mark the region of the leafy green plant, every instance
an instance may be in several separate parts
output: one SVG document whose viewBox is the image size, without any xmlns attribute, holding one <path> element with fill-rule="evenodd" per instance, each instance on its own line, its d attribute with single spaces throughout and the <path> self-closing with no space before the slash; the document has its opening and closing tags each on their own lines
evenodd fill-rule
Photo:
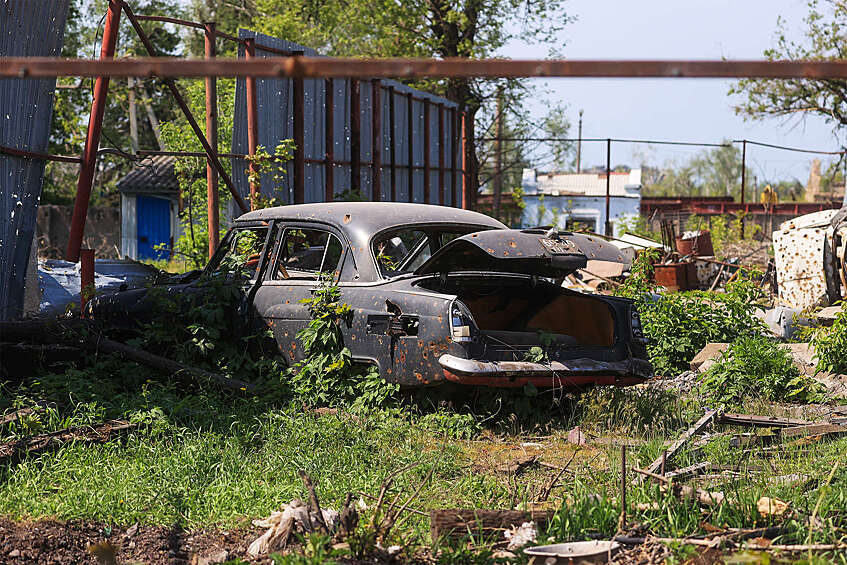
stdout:
<svg viewBox="0 0 847 565">
<path fill-rule="evenodd" d="M 731 344 L 721 357 L 708 371 L 702 383 L 702 389 L 713 401 L 723 406 L 736 406 L 749 397 L 759 397 L 767 400 L 782 401 L 813 402 L 820 399 L 820 385 L 801 374 L 793 363 L 790 353 L 772 340 L 759 336 L 741 338 Z"/>
<path fill-rule="evenodd" d="M 655 296 L 656 286 L 652 279 L 652 265 L 657 256 L 655 252 L 647 251 L 638 256 L 632 267 L 632 274 L 617 291 L 617 295 L 634 299 L 647 340 L 648 354 L 657 374 L 670 375 L 686 369 L 691 358 L 709 342 L 731 342 L 740 337 L 764 335 L 766 331 L 764 324 L 753 315 L 757 301 L 763 297 L 763 293 L 752 278 L 745 273 L 741 273 L 737 280 L 729 284 L 724 293 L 712 293 L 701 291 L 670 293 Z"/>
<path fill-rule="evenodd" d="M 831 327 L 814 328 L 810 333 L 810 342 L 815 350 L 816 370 L 834 373 L 847 373 L 847 310 L 842 309 L 837 315 Z"/>
<path fill-rule="evenodd" d="M 352 404 L 358 407 L 370 407 L 385 406 L 399 389 L 399 385 L 391 384 L 382 379 L 375 367 L 364 367 L 353 362 L 350 351 L 344 344 L 342 324 L 351 325 L 353 312 L 350 306 L 340 301 L 340 288 L 331 284 L 329 276 L 323 276 L 312 297 L 301 301 L 307 306 L 311 319 L 307 327 L 297 333 L 297 337 L 302 346 L 305 359 L 292 367 L 289 377 L 294 393 L 307 403 L 318 405 Z"/>
</svg>

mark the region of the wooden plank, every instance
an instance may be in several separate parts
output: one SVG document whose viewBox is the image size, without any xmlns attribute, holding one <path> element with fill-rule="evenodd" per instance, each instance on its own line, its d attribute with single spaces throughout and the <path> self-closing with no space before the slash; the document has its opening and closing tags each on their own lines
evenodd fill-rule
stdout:
<svg viewBox="0 0 847 565">
<path fill-rule="evenodd" d="M 847 425 L 822 423 L 786 428 L 781 431 L 781 435 L 786 438 L 821 435 L 827 435 L 847 433 Z"/>
<path fill-rule="evenodd" d="M 535 521 L 541 528 L 555 515 L 555 511 L 532 511 L 477 509 L 439 509 L 430 511 L 431 533 L 433 540 L 446 536 L 453 537 L 464 537 L 470 533 L 488 536 L 495 534 L 500 537 L 500 531 L 514 526 L 520 526 L 523 522 Z"/>
<path fill-rule="evenodd" d="M 710 462 L 701 462 L 673 471 L 665 473 L 665 477 L 669 479 L 677 479 L 677 480 L 691 476 L 696 475 L 709 470 L 713 467 Z"/>
<path fill-rule="evenodd" d="M 707 428 L 713 421 L 717 414 L 717 410 L 712 409 L 707 411 L 694 425 L 684 432 L 680 438 L 666 446 L 662 451 L 666 453 L 666 461 L 670 461 L 673 456 L 694 436 Z M 663 458 L 663 452 L 645 470 L 651 473 L 656 473 L 661 469 Z M 635 481 L 643 482 L 644 476 L 638 476 Z"/>
<path fill-rule="evenodd" d="M 806 425 L 818 423 L 804 420 L 766 416 L 731 413 L 725 413 L 720 416 L 719 423 L 756 427 L 789 427 Z"/>
</svg>

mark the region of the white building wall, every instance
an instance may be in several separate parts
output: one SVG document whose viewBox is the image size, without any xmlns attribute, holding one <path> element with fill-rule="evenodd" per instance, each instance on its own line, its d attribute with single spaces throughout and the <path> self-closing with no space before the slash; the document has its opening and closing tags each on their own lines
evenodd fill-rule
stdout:
<svg viewBox="0 0 847 565">
<path fill-rule="evenodd" d="M 532 227 L 540 225 L 552 225 L 555 218 L 559 227 L 564 229 L 569 218 L 581 221 L 588 219 L 595 221 L 595 232 L 604 233 L 606 220 L 605 211 L 605 197 L 569 196 L 561 196 L 543 195 L 543 201 L 539 200 L 541 195 L 525 194 L 522 198 L 526 205 L 523 211 L 521 227 Z M 610 215 L 613 223 L 614 235 L 619 236 L 625 231 L 619 223 L 638 217 L 640 213 L 640 196 L 610 196 Z"/>
</svg>

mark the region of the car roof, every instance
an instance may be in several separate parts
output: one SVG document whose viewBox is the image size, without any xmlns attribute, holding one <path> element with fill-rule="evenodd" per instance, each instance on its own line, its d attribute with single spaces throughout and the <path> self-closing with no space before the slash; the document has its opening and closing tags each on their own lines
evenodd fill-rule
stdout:
<svg viewBox="0 0 847 565">
<path fill-rule="evenodd" d="M 444 206 L 408 203 L 380 202 L 332 202 L 289 205 L 262 209 L 249 212 L 237 218 L 236 222 L 264 221 L 276 219 L 319 221 L 335 225 L 345 231 L 351 230 L 372 234 L 391 227 L 420 223 L 453 223 L 479 225 L 495 228 L 505 228 L 505 225 L 491 217 L 477 212 Z"/>
</svg>

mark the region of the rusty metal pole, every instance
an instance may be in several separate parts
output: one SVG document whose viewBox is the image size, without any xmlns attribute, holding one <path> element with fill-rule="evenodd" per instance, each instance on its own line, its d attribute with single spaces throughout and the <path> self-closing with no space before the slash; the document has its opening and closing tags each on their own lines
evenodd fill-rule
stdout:
<svg viewBox="0 0 847 565">
<path fill-rule="evenodd" d="M 462 209 L 470 209 L 470 204 L 468 196 L 468 188 L 470 184 L 467 162 L 467 123 L 466 125 L 467 116 L 465 112 L 462 112 L 461 120 L 462 128 Z"/>
<path fill-rule="evenodd" d="M 301 204 L 305 202 L 305 111 L 305 104 L 304 79 L 301 77 L 296 77 L 292 80 L 293 92 L 293 117 L 294 127 L 293 138 L 295 146 L 294 157 L 294 204 Z M 294 53 L 297 55 L 302 55 L 302 53 Z"/>
<path fill-rule="evenodd" d="M 98 76 L 95 82 L 93 99 L 77 188 L 66 256 L 67 260 L 75 263 L 79 260 L 89 201 L 94 178 L 97 154 L 102 128 L 103 117 L 105 112 L 110 78 L 106 76 Z M 105 21 L 101 47 L 100 60 L 114 58 L 119 31 L 121 4 L 114 0 L 109 0 L 109 7 Z"/>
<path fill-rule="evenodd" d="M 607 138 L 606 165 L 606 183 L 605 206 L 605 236 L 612 236 L 612 226 L 610 216 L 610 179 L 611 175 L 610 162 L 610 156 L 611 140 Z"/>
<path fill-rule="evenodd" d="M 438 188 L 439 200 L 438 204 L 445 205 L 445 154 L 444 131 L 444 108 L 443 104 L 438 104 L 438 166 L 439 172 L 438 176 L 439 180 Z"/>
<path fill-rule="evenodd" d="M 207 181 L 207 208 L 208 230 L 208 253 L 210 260 L 218 247 L 220 232 L 219 219 L 218 174 L 211 160 L 207 159 L 206 173 Z M 218 117 L 216 81 L 216 77 L 206 77 L 205 81 L 206 107 L 206 137 L 209 144 L 214 150 L 218 151 Z M 215 22 L 204 23 L 205 49 L 205 58 L 211 59 L 216 57 L 215 31 L 216 27 Z"/>
<path fill-rule="evenodd" d="M 245 77 L 247 109 L 248 156 L 255 156 L 258 145 L 258 116 L 257 97 L 255 77 Z M 256 209 L 260 192 L 260 182 L 250 181 L 250 209 Z M 245 59 L 249 61 L 255 58 L 255 38 L 245 38 Z M 257 174 L 257 170 L 254 162 L 250 160 L 249 167 L 250 175 L 255 178 Z"/>
<path fill-rule="evenodd" d="M 371 127 L 372 173 L 371 177 L 372 191 L 372 201 L 377 202 L 381 200 L 381 190 L 382 186 L 381 182 L 382 150 L 382 115 L 381 82 L 378 78 L 371 81 L 372 90 L 371 97 L 371 110 L 372 114 Z"/>
<path fill-rule="evenodd" d="M 87 302 L 94 295 L 95 287 L 95 276 L 94 261 L 95 257 L 94 250 L 90 249 L 80 249 L 80 277 L 81 281 L 80 294 L 80 308 L 83 310 Z"/>
<path fill-rule="evenodd" d="M 350 129 L 351 165 L 351 189 L 354 193 L 361 191 L 361 148 L 360 150 L 361 120 L 360 83 L 357 79 L 351 79 Z"/>
<path fill-rule="evenodd" d="M 413 113 L 414 101 L 411 93 L 408 93 L 407 104 L 407 116 L 408 138 L 408 202 L 414 202 L 414 117 Z"/>
<path fill-rule="evenodd" d="M 424 175 L 424 203 L 431 204 L 431 114 L 430 104 L 429 100 L 424 100 L 424 110 L 423 114 L 424 124 L 424 130 L 423 134 L 424 140 L 424 153 L 423 157 Z"/>
<path fill-rule="evenodd" d="M 741 233 L 740 235 L 742 240 L 744 239 L 745 231 L 745 210 L 744 210 L 746 186 L 746 151 L 747 141 L 745 138 L 742 142 L 742 160 L 741 183 L 741 194 L 740 201 L 742 205 L 740 224 Z"/>
<path fill-rule="evenodd" d="M 626 500 L 627 490 L 627 479 L 626 456 L 626 445 L 622 445 L 621 449 L 621 515 L 620 520 L 621 526 L 625 526 L 627 519 L 627 504 Z M 625 527 L 623 531 L 626 531 Z"/>
<path fill-rule="evenodd" d="M 395 107 L 395 89 L 392 85 L 388 87 L 389 103 L 389 132 L 390 154 L 390 160 L 389 164 L 390 170 L 390 200 L 395 203 L 397 196 L 396 191 L 396 140 L 396 135 L 395 130 L 396 126 Z"/>
<path fill-rule="evenodd" d="M 325 81 L 325 179 L 326 183 L 325 188 L 325 201 L 330 202 L 334 200 L 334 80 L 328 77 Z"/>
<path fill-rule="evenodd" d="M 458 207 L 457 180 L 457 171 L 458 149 L 461 144 L 461 138 L 459 132 L 460 124 L 459 115 L 456 107 L 452 109 L 452 133 L 450 146 L 451 152 L 451 165 L 450 169 L 451 173 L 450 178 L 451 187 L 450 191 L 451 195 L 451 206 Z"/>
</svg>

